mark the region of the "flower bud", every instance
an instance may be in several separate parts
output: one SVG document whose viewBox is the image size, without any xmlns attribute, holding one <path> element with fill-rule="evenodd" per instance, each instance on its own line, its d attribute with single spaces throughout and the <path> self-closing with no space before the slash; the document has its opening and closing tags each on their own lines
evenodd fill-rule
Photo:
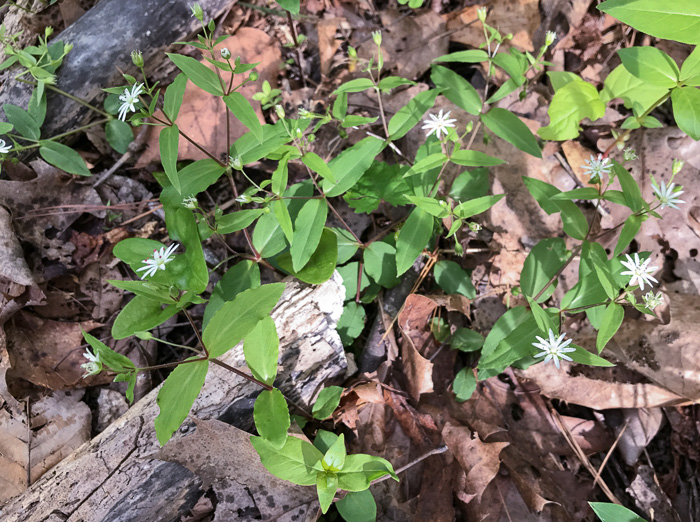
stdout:
<svg viewBox="0 0 700 522">
<path fill-rule="evenodd" d="M 280 119 L 284 119 L 285 117 L 285 112 L 282 106 L 278 104 L 279 105 L 275 105 L 275 112 Z"/>
<path fill-rule="evenodd" d="M 249 78 L 250 81 L 256 81 L 259 77 L 259 73 L 258 73 L 254 71 L 250 73 Z"/>
<path fill-rule="evenodd" d="M 311 119 L 313 116 L 309 111 L 302 106 L 301 105 L 298 109 L 298 117 L 302 119 Z"/>
<path fill-rule="evenodd" d="M 131 52 L 131 57 L 133 64 L 137 67 L 141 68 L 144 66 L 144 62 L 141 51 L 140 51 L 135 50 Z"/>
<path fill-rule="evenodd" d="M 228 60 L 231 56 L 231 53 L 229 49 L 227 48 L 222 48 L 221 51 L 221 55 L 222 59 Z"/>
<path fill-rule="evenodd" d="M 140 332 L 136 332 L 134 335 L 140 339 L 143 340 L 150 340 L 154 338 L 154 337 L 150 332 L 146 331 L 142 331 Z"/>
<path fill-rule="evenodd" d="M 479 7 L 477 10 L 477 16 L 479 20 L 483 23 L 485 21 L 487 14 L 487 8 L 485 7 Z"/>
<path fill-rule="evenodd" d="M 242 204 L 246 204 L 251 202 L 251 197 L 245 194 L 243 194 L 241 195 L 235 199 L 235 201 Z"/>
<path fill-rule="evenodd" d="M 300 128 L 296 128 L 295 133 L 296 138 L 300 139 L 301 138 L 303 137 L 303 132 Z"/>
<path fill-rule="evenodd" d="M 684 161 L 678 159 L 674 159 L 673 161 L 672 168 L 672 175 L 675 175 L 674 176 L 681 171 L 684 165 Z"/>
<path fill-rule="evenodd" d="M 545 42 L 545 46 L 548 47 L 552 45 L 556 39 L 557 35 L 554 31 L 547 31 L 546 36 Z"/>
<path fill-rule="evenodd" d="M 199 3 L 195 3 L 190 6 L 190 8 L 193 16 L 199 20 L 200 22 L 203 21 L 203 10 L 200 4 Z"/>
<path fill-rule="evenodd" d="M 348 49 L 348 56 L 353 59 L 356 59 L 357 57 L 357 53 L 356 49 L 351 46 L 349 46 Z"/>
<path fill-rule="evenodd" d="M 624 150 L 624 152 L 623 156 L 625 161 L 632 161 L 637 159 L 638 157 L 634 148 L 629 147 Z"/>
<path fill-rule="evenodd" d="M 231 156 L 229 156 L 229 167 L 230 167 L 236 170 L 241 170 L 243 165 L 240 156 L 236 156 L 235 158 Z"/>
<path fill-rule="evenodd" d="M 195 210 L 197 208 L 198 204 L 197 198 L 194 196 L 190 196 L 185 198 L 182 200 L 182 205 L 183 207 L 191 210 Z"/>
<path fill-rule="evenodd" d="M 474 222 L 472 222 L 467 223 L 467 224 L 471 231 L 476 232 L 480 231 L 482 228 L 483 227 L 479 224 Z"/>
<path fill-rule="evenodd" d="M 374 42 L 377 46 L 381 46 L 382 40 L 382 38 L 381 31 L 375 31 L 373 32 L 372 33 L 372 37 Z"/>
</svg>

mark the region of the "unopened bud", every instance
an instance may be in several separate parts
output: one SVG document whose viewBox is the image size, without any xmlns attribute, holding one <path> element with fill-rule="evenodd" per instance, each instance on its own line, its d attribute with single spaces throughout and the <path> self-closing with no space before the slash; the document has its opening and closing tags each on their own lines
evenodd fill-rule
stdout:
<svg viewBox="0 0 700 522">
<path fill-rule="evenodd" d="M 483 23 L 485 21 L 487 14 L 487 8 L 485 7 L 479 7 L 477 10 L 477 16 L 479 20 Z"/>
<path fill-rule="evenodd" d="M 242 204 L 246 204 L 251 202 L 252 201 L 250 197 L 248 195 L 244 194 L 241 195 L 235 199 L 235 201 Z"/>
<path fill-rule="evenodd" d="M 672 175 L 676 175 L 677 173 L 681 171 L 684 165 L 684 161 L 678 159 L 674 159 L 673 161 L 672 168 Z"/>
<path fill-rule="evenodd" d="M 278 104 L 279 105 L 275 105 L 275 111 L 277 115 L 280 119 L 284 119 L 285 117 L 285 112 L 282 106 Z"/>
<path fill-rule="evenodd" d="M 144 66 L 144 62 L 141 51 L 140 51 L 135 50 L 131 52 L 131 57 L 133 64 L 137 67 L 141 68 Z"/>
<path fill-rule="evenodd" d="M 298 139 L 303 137 L 303 132 L 300 128 L 296 128 L 295 133 L 297 139 L 298 137 Z"/>
<path fill-rule="evenodd" d="M 474 222 L 470 222 L 467 224 L 471 231 L 476 232 L 480 231 L 482 228 L 483 227 L 479 224 Z"/>
<path fill-rule="evenodd" d="M 199 21 L 203 21 L 203 10 L 200 4 L 199 3 L 195 3 L 190 6 L 190 8 L 193 16 L 199 20 Z"/>
<path fill-rule="evenodd" d="M 309 111 L 302 106 L 301 105 L 298 109 L 298 114 L 299 118 L 304 119 L 311 119 L 313 116 Z"/>
<path fill-rule="evenodd" d="M 349 57 L 354 59 L 357 58 L 357 52 L 355 48 L 351 46 L 349 46 L 348 49 L 348 55 Z"/>
<path fill-rule="evenodd" d="M 629 147 L 624 150 L 624 160 L 627 161 L 632 161 L 637 159 L 638 157 L 635 150 Z"/>
<path fill-rule="evenodd" d="M 182 202 L 182 206 L 186 208 L 191 210 L 195 210 L 197 208 L 198 204 L 197 198 L 193 196 L 189 196 L 189 197 L 184 198 Z"/>
<path fill-rule="evenodd" d="M 256 81 L 259 77 L 259 73 L 258 73 L 254 71 L 250 73 L 249 78 L 250 81 Z"/>
<path fill-rule="evenodd" d="M 221 55 L 222 59 L 228 60 L 231 57 L 231 53 L 228 48 L 222 48 L 221 51 Z"/>
<path fill-rule="evenodd" d="M 242 161 L 239 155 L 235 157 L 229 156 L 229 166 L 234 169 L 237 170 L 241 170 L 242 168 Z"/>
<path fill-rule="evenodd" d="M 382 40 L 382 36 L 380 31 L 375 31 L 373 32 L 372 33 L 372 37 L 374 42 L 377 46 L 381 46 Z"/>
</svg>

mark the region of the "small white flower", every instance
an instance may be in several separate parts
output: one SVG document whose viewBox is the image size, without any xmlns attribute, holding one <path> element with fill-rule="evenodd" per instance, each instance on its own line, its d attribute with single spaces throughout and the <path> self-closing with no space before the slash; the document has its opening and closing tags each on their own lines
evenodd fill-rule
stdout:
<svg viewBox="0 0 700 522">
<path fill-rule="evenodd" d="M 5 141 L 2 139 L 0 139 L 0 154 L 4 154 L 9 152 L 13 149 L 11 145 L 7 145 Z"/>
<path fill-rule="evenodd" d="M 179 245 L 174 243 L 167 248 L 163 247 L 159 250 L 154 250 L 153 257 L 148 259 L 144 260 L 145 266 L 144 266 L 135 270 L 138 271 L 146 271 L 141 277 L 143 279 L 146 277 L 155 275 L 158 269 L 165 270 L 165 265 L 169 262 L 173 260 L 172 255 Z"/>
<path fill-rule="evenodd" d="M 422 129 L 428 129 L 426 136 L 427 137 L 434 133 L 439 140 L 443 133 L 446 137 L 448 133 L 447 127 L 455 127 L 454 123 L 457 119 L 448 119 L 451 111 L 449 111 L 443 115 L 443 110 L 441 109 L 436 117 L 434 114 L 429 114 L 430 120 L 424 120 Z"/>
<path fill-rule="evenodd" d="M 487 16 L 487 8 L 482 6 L 477 9 L 477 16 L 480 21 L 484 22 Z"/>
<path fill-rule="evenodd" d="M 102 364 L 99 360 L 98 356 L 93 354 L 88 350 L 82 355 L 89 361 L 86 363 L 80 365 L 86 372 L 83 378 L 86 378 L 90 376 L 95 375 L 101 372 L 102 368 Z"/>
<path fill-rule="evenodd" d="M 638 283 L 642 291 L 646 283 L 651 287 L 653 282 L 658 283 L 656 279 L 649 274 L 653 272 L 659 268 L 655 266 L 651 267 L 648 266 L 651 260 L 651 256 L 643 262 L 640 261 L 639 253 L 634 253 L 634 261 L 629 254 L 626 254 L 627 261 L 621 261 L 621 264 L 629 270 L 620 273 L 623 275 L 630 275 L 631 279 L 628 284 L 632 286 Z"/>
<path fill-rule="evenodd" d="M 587 170 L 590 177 L 590 183 L 598 183 L 602 181 L 602 175 L 609 175 L 612 167 L 609 163 L 609 158 L 603 158 L 602 154 L 599 154 L 597 159 L 592 154 L 589 160 L 585 160 L 587 165 L 581 166 L 582 169 Z"/>
<path fill-rule="evenodd" d="M 672 173 L 674 176 L 679 173 L 682 169 L 684 165 L 684 161 L 678 159 L 674 159 L 672 163 Z"/>
<path fill-rule="evenodd" d="M 664 302 L 663 296 L 661 292 L 658 292 L 655 296 L 652 290 L 643 296 L 644 304 L 648 309 L 652 310 L 658 306 L 662 305 Z"/>
<path fill-rule="evenodd" d="M 381 31 L 377 30 L 377 31 L 372 32 L 372 37 L 374 42 L 377 46 L 381 46 L 382 42 L 382 36 Z"/>
<path fill-rule="evenodd" d="M 119 109 L 119 114 L 118 118 L 122 121 L 125 121 L 126 116 L 129 111 L 134 112 L 136 111 L 134 104 L 139 101 L 138 97 L 143 91 L 143 83 L 133 85 L 131 91 L 126 87 L 123 94 L 118 99 L 123 102 Z"/>
<path fill-rule="evenodd" d="M 185 198 L 182 200 L 182 205 L 183 207 L 191 210 L 195 210 L 197 208 L 198 204 L 197 198 L 194 196 L 190 196 Z"/>
<path fill-rule="evenodd" d="M 554 41 L 555 41 L 557 36 L 555 31 L 547 31 L 546 36 L 545 42 L 545 46 L 547 47 L 551 46 Z"/>
<path fill-rule="evenodd" d="M 676 187 L 674 182 L 667 186 L 664 181 L 661 181 L 660 187 L 652 180 L 652 186 L 657 198 L 661 204 L 660 208 L 662 209 L 667 206 L 675 209 L 680 210 L 677 204 L 682 203 L 686 202 L 677 198 L 684 192 L 681 186 Z"/>
<path fill-rule="evenodd" d="M 572 341 L 571 339 L 562 342 L 565 337 L 565 332 L 556 339 L 554 332 L 549 328 L 549 339 L 544 339 L 538 336 L 535 337 L 539 341 L 531 344 L 542 351 L 533 357 L 545 357 L 544 362 L 545 364 L 551 360 L 553 361 L 558 370 L 560 367 L 560 360 L 572 361 L 572 359 L 564 353 L 577 351 L 575 348 L 566 348 Z"/>
<path fill-rule="evenodd" d="M 627 161 L 634 161 L 634 160 L 638 159 L 635 149 L 629 147 L 624 150 L 624 160 Z"/>
</svg>

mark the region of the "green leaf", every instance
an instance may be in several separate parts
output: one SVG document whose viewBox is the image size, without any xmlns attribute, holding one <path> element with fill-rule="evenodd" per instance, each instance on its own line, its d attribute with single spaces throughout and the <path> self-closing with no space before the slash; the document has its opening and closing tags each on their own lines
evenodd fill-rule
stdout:
<svg viewBox="0 0 700 522">
<path fill-rule="evenodd" d="M 333 173 L 326 163 L 316 154 L 312 152 L 308 152 L 303 156 L 301 157 L 301 161 L 310 169 L 318 174 L 323 178 L 328 180 L 331 184 L 336 184 L 337 182 Z"/>
<path fill-rule="evenodd" d="M 535 157 L 542 158 L 542 153 L 535 137 L 527 126 L 513 113 L 505 109 L 495 107 L 485 114 L 481 114 L 481 121 L 495 134 L 513 145 L 517 148 Z"/>
<path fill-rule="evenodd" d="M 356 492 L 350 492 L 342 499 L 335 503 L 335 505 L 341 515 L 346 521 L 357 522 L 375 522 L 377 515 L 377 507 L 373 496 L 369 490 L 363 490 Z"/>
<path fill-rule="evenodd" d="M 43 125 L 45 118 L 47 107 L 47 98 L 44 92 L 44 86 L 43 82 L 39 82 L 37 88 L 32 93 L 28 106 L 28 113 L 34 120 L 39 127 Z"/>
<path fill-rule="evenodd" d="M 327 450 L 322 461 L 322 465 L 325 470 L 333 472 L 339 471 L 343 469 L 347 453 L 343 434 L 341 434 Z"/>
<path fill-rule="evenodd" d="M 658 38 L 673 40 L 689 44 L 700 44 L 700 5 L 694 0 L 675 0 L 671 2 L 661 2 L 657 0 L 608 0 L 596 6 L 598 9 L 642 32 Z"/>
<path fill-rule="evenodd" d="M 506 163 L 506 161 L 486 155 L 485 153 L 479 151 L 469 150 L 459 150 L 454 152 L 450 158 L 450 161 L 459 165 L 471 167 L 485 167 L 494 166 Z"/>
<path fill-rule="evenodd" d="M 284 283 L 265 284 L 257 288 L 246 290 L 237 295 L 233 301 L 225 302 L 210 320 L 203 332 L 203 341 L 208 350 L 211 357 L 217 357 L 223 354 L 236 345 L 254 329 L 258 322 L 269 315 L 281 296 L 285 287 Z"/>
<path fill-rule="evenodd" d="M 484 212 L 489 209 L 504 197 L 505 197 L 505 194 L 499 194 L 497 195 L 485 196 L 469 200 L 462 203 L 455 207 L 454 212 L 460 219 L 467 219 L 473 216 Z"/>
<path fill-rule="evenodd" d="M 175 122 L 178 116 L 182 103 L 187 81 L 187 76 L 181 73 L 177 75 L 171 84 L 165 89 L 164 98 L 164 103 L 163 108 L 164 112 L 171 122 Z"/>
<path fill-rule="evenodd" d="M 636 212 L 644 208 L 644 200 L 642 196 L 641 191 L 637 182 L 631 175 L 627 169 L 616 161 L 613 159 L 613 173 L 619 180 L 626 204 L 632 211 Z"/>
<path fill-rule="evenodd" d="M 115 372 L 119 372 L 131 369 L 135 369 L 134 363 L 127 357 L 113 350 L 105 344 L 93 336 L 86 332 L 82 331 L 83 336 L 93 349 L 93 353 L 96 355 L 100 362 Z"/>
<path fill-rule="evenodd" d="M 17 106 L 9 104 L 4 104 L 3 108 L 9 123 L 13 125 L 16 130 L 21 136 L 35 140 L 40 140 L 40 127 L 34 119 L 27 111 Z"/>
<path fill-rule="evenodd" d="M 224 302 L 231 301 L 240 293 L 246 290 L 259 287 L 261 283 L 260 274 L 260 270 L 258 264 L 250 260 L 243 260 L 238 263 L 226 271 L 219 281 L 215 285 L 204 312 L 203 323 L 202 329 L 205 329 L 212 316 L 220 309 Z"/>
<path fill-rule="evenodd" d="M 595 513 L 601 520 L 603 522 L 646 522 L 645 519 L 638 516 L 633 512 L 623 506 L 611 503 L 595 502 L 589 502 L 589 504 Z"/>
<path fill-rule="evenodd" d="M 383 458 L 362 454 L 347 455 L 342 471 L 337 472 L 339 483 L 339 488 L 349 491 L 361 491 L 367 489 L 370 485 L 372 481 L 388 474 L 398 482 L 398 478 L 394 472 L 391 464 Z"/>
<path fill-rule="evenodd" d="M 341 122 L 341 126 L 344 128 L 366 125 L 371 124 L 378 120 L 380 117 L 365 117 L 352 114 L 354 115 L 346 115 Z"/>
<path fill-rule="evenodd" d="M 411 196 L 407 195 L 406 198 L 417 207 L 432 216 L 439 218 L 444 218 L 450 214 L 449 204 L 443 200 L 438 200 L 435 198 L 431 197 Z"/>
<path fill-rule="evenodd" d="M 12 124 L 5 122 L 0 122 L 0 134 L 5 134 L 9 132 L 14 128 Z"/>
<path fill-rule="evenodd" d="M 689 136 L 695 140 L 700 140 L 700 90 L 695 87 L 681 87 L 673 90 L 671 96 L 672 100 L 674 117 L 679 128 Z"/>
<path fill-rule="evenodd" d="M 435 281 L 446 294 L 460 294 L 472 300 L 476 297 L 476 291 L 471 281 L 470 275 L 456 262 L 447 260 L 441 260 L 434 264 L 434 273 Z"/>
<path fill-rule="evenodd" d="M 269 385 L 272 385 L 277 374 L 277 367 L 279 355 L 279 340 L 274 320 L 268 316 L 259 321 L 257 325 L 245 336 L 243 350 L 245 359 L 248 366 L 255 378 Z"/>
<path fill-rule="evenodd" d="M 624 308 L 620 305 L 613 302 L 606 307 L 598 333 L 596 341 L 596 347 L 599 355 L 618 330 L 622 323 L 624 316 Z"/>
<path fill-rule="evenodd" d="M 324 228 L 321 235 L 321 238 L 316 249 L 304 267 L 299 271 L 294 271 L 291 255 L 287 252 L 276 259 L 281 268 L 293 275 L 302 281 L 311 284 L 321 284 L 331 278 L 335 270 L 338 256 L 337 251 L 337 240 L 336 236 L 330 229 Z"/>
<path fill-rule="evenodd" d="M 370 213 L 378 208 L 382 201 L 394 206 L 399 206 L 408 204 L 405 195 L 412 190 L 403 176 L 408 168 L 398 165 L 390 165 L 384 162 L 375 161 L 350 190 L 343 197 L 351 208 L 354 208 L 356 213 Z"/>
<path fill-rule="evenodd" d="M 425 172 L 441 166 L 448 160 L 447 156 L 441 152 L 439 153 L 433 153 L 418 161 L 403 175 L 406 177 Z"/>
<path fill-rule="evenodd" d="M 226 214 L 216 219 L 217 233 L 222 234 L 227 234 L 242 230 L 250 225 L 263 214 L 265 214 L 265 209 L 246 209 Z"/>
<path fill-rule="evenodd" d="M 636 236 L 640 229 L 643 221 L 642 217 L 635 214 L 633 214 L 626 219 L 622 229 L 616 246 L 614 252 L 613 257 L 619 256 L 627 247 Z"/>
<path fill-rule="evenodd" d="M 326 221 L 328 211 L 328 207 L 325 199 L 311 199 L 305 202 L 296 219 L 294 225 L 294 234 L 290 250 L 292 261 L 294 271 L 298 272 L 308 263 L 319 244 Z"/>
<path fill-rule="evenodd" d="M 614 367 L 614 364 L 588 351 L 585 348 L 575 345 L 573 343 L 568 346 L 576 349 L 576 351 L 567 353 L 574 362 L 591 366 L 608 367 Z"/>
<path fill-rule="evenodd" d="M 562 141 L 576 138 L 579 133 L 579 122 L 585 118 L 593 120 L 601 118 L 605 111 L 605 106 L 594 86 L 582 80 L 578 79 L 568 83 L 556 91 L 548 110 L 550 118 L 550 124 L 537 132 L 545 140 Z"/>
<path fill-rule="evenodd" d="M 679 79 L 687 85 L 694 86 L 700 85 L 700 47 L 696 46 L 689 56 L 685 59 L 681 67 L 680 75 Z"/>
<path fill-rule="evenodd" d="M 373 137 L 367 137 L 341 153 L 329 162 L 329 167 L 337 183 L 333 184 L 328 180 L 322 180 L 322 186 L 324 191 L 328 197 L 333 197 L 341 195 L 353 187 L 373 163 L 374 159 L 386 146 L 386 142 Z"/>
<path fill-rule="evenodd" d="M 421 253 L 432 236 L 434 220 L 433 216 L 420 208 L 415 208 L 411 213 L 399 233 L 396 243 L 396 252 L 397 276 L 402 274 L 410 268 Z"/>
<path fill-rule="evenodd" d="M 39 152 L 42 158 L 48 163 L 68 173 L 83 176 L 92 176 L 81 156 L 76 151 L 69 147 L 60 143 L 53 141 L 44 140 L 40 142 Z"/>
<path fill-rule="evenodd" d="M 456 376 L 453 383 L 453 390 L 456 397 L 455 397 L 458 402 L 463 402 L 469 400 L 476 389 L 477 383 L 477 379 L 474 370 L 470 367 L 464 367 Z"/>
<path fill-rule="evenodd" d="M 591 200 L 600 199 L 601 196 L 597 188 L 591 187 L 584 187 L 565 192 L 561 192 L 554 195 L 549 200 L 556 201 L 585 200 Z"/>
<path fill-rule="evenodd" d="M 155 420 L 155 429 L 157 438 L 161 446 L 165 444 L 186 418 L 205 381 L 209 365 L 208 360 L 181 364 L 174 369 L 166 379 L 158 393 L 156 401 L 161 411 Z"/>
<path fill-rule="evenodd" d="M 386 77 L 380 80 L 377 86 L 381 91 L 387 91 L 403 85 L 416 85 L 416 82 L 406 79 L 399 77 L 393 76 L 389 76 L 391 77 Z"/>
<path fill-rule="evenodd" d="M 387 243 L 382 241 L 375 241 L 365 249 L 363 258 L 365 270 L 369 276 L 380 285 L 386 288 L 390 288 L 397 285 L 399 281 L 397 277 L 396 252 L 395 248 Z"/>
<path fill-rule="evenodd" d="M 280 120 L 274 125 L 262 125 L 263 139 L 261 143 L 257 136 L 250 132 L 246 133 L 233 143 L 229 150 L 229 154 L 233 157 L 240 156 L 244 166 L 259 160 L 269 155 L 291 140 L 289 133 L 283 124 L 289 125 L 290 120 Z M 302 120 L 295 123 L 300 129 L 305 122 L 307 126 L 310 120 Z"/>
<path fill-rule="evenodd" d="M 648 84 L 669 89 L 675 87 L 677 84 L 680 72 L 676 64 L 671 57 L 659 49 L 648 46 L 642 47 L 632 47 L 620 49 L 617 52 L 625 68 L 634 76 Z"/>
<path fill-rule="evenodd" d="M 147 298 L 158 302 L 162 304 L 175 304 L 176 302 L 170 294 L 168 286 L 155 283 L 151 281 L 110 280 L 106 281 L 117 288 L 126 290 Z"/>
<path fill-rule="evenodd" d="M 185 197 L 194 196 L 205 190 L 219 179 L 227 167 L 221 165 L 213 159 L 205 159 L 197 161 L 188 165 L 179 171 L 177 175 L 181 186 L 181 193 L 176 190 L 174 186 L 165 187 L 161 195 L 161 200 L 165 206 L 175 207 L 180 208 L 182 201 Z"/>
<path fill-rule="evenodd" d="M 537 179 L 528 177 L 522 177 L 523 181 L 531 194 L 537 201 L 541 207 L 547 214 L 560 213 L 563 223 L 563 228 L 564 232 L 577 239 L 583 240 L 586 236 L 588 231 L 588 223 L 580 208 L 571 201 L 565 201 L 553 200 L 554 196 L 561 194 L 561 191 L 552 185 Z"/>
<path fill-rule="evenodd" d="M 159 144 L 161 160 L 163 166 L 167 177 L 178 192 L 182 193 L 180 181 L 178 174 L 177 167 L 179 136 L 179 127 L 174 123 L 173 126 L 162 128 L 159 138 Z"/>
<path fill-rule="evenodd" d="M 274 214 L 288 242 L 291 243 L 293 239 L 293 226 L 287 206 L 283 200 L 277 200 L 273 202 Z"/>
<path fill-rule="evenodd" d="M 300 0 L 276 0 L 277 4 L 287 11 L 288 11 L 293 15 L 299 15 L 300 9 Z"/>
<path fill-rule="evenodd" d="M 316 484 L 317 486 L 317 493 L 322 513 L 326 513 L 332 502 L 338 489 L 338 477 L 335 473 L 329 472 L 318 472 Z"/>
<path fill-rule="evenodd" d="M 127 151 L 129 146 L 134 139 L 133 133 L 130 125 L 117 119 L 113 119 L 106 123 L 105 130 L 106 138 L 111 147 L 120 154 L 125 154 Z"/>
<path fill-rule="evenodd" d="M 263 258 L 268 258 L 276 255 L 286 248 L 287 245 L 283 231 L 275 214 L 263 214 L 257 221 L 252 237 L 253 245 Z"/>
<path fill-rule="evenodd" d="M 490 185 L 488 169 L 484 168 L 478 168 L 473 170 L 464 172 L 456 177 L 450 189 L 449 196 L 454 199 L 460 202 L 466 201 L 480 197 L 485 196 L 488 192 Z"/>
<path fill-rule="evenodd" d="M 526 298 L 538 327 L 545 335 L 551 330 L 557 332 L 558 328 L 549 316 L 549 313 L 553 313 L 558 310 L 554 308 L 548 308 L 546 312 L 539 304 L 529 297 Z"/>
<path fill-rule="evenodd" d="M 336 326 L 337 331 L 344 346 L 349 346 L 362 332 L 364 328 L 366 315 L 363 306 L 353 301 L 351 301 L 345 304 L 342 314 Z"/>
<path fill-rule="evenodd" d="M 632 75 L 623 65 L 619 65 L 609 74 L 605 80 L 604 87 L 600 94 L 601 101 L 606 104 L 616 98 L 622 98 L 625 108 L 632 109 L 635 116 L 641 116 L 668 92 L 667 88 L 655 86 L 647 83 Z"/>
<path fill-rule="evenodd" d="M 439 91 L 434 89 L 421 92 L 412 98 L 407 105 L 398 110 L 389 122 L 388 127 L 391 140 L 396 140 L 407 134 L 421 119 L 427 110 L 433 107 Z"/>
<path fill-rule="evenodd" d="M 476 331 L 465 328 L 458 328 L 454 333 L 450 339 L 450 346 L 455 349 L 465 352 L 473 352 L 481 349 L 484 343 L 484 337 Z"/>
<path fill-rule="evenodd" d="M 231 92 L 223 97 L 224 102 L 238 120 L 246 126 L 257 139 L 259 143 L 263 143 L 263 130 L 257 115 L 248 100 L 241 94 L 237 92 Z"/>
<path fill-rule="evenodd" d="M 337 268 L 337 269 L 343 280 L 343 284 L 345 289 L 345 293 L 344 302 L 355 298 L 357 292 L 359 268 L 359 262 L 353 262 Z M 362 280 L 360 286 L 360 292 L 370 285 L 370 281 L 363 267 Z"/>
<path fill-rule="evenodd" d="M 111 334 L 114 339 L 123 339 L 131 336 L 138 332 L 148 331 L 161 324 L 174 315 L 180 310 L 174 305 L 167 306 L 165 309 L 161 309 L 161 304 L 151 299 L 137 295 L 122 309 L 115 320 L 111 330 Z"/>
<path fill-rule="evenodd" d="M 223 92 L 221 83 L 216 73 L 195 59 L 190 57 L 172 53 L 166 53 L 167 55 L 184 74 L 198 87 L 211 94 L 218 96 L 223 96 Z"/>
<path fill-rule="evenodd" d="M 488 61 L 488 54 L 484 51 L 480 49 L 461 51 L 440 56 L 432 61 L 438 62 L 450 62 L 473 63 L 478 63 Z"/>
<path fill-rule="evenodd" d="M 333 118 L 339 120 L 343 120 L 347 114 L 347 110 L 348 100 L 347 93 L 340 93 L 337 97 L 333 104 L 332 113 Z"/>
<path fill-rule="evenodd" d="M 209 274 L 204 257 L 201 240 L 195 216 L 191 211 L 184 208 L 179 208 L 173 211 L 166 211 L 166 225 L 172 239 L 183 243 L 186 248 L 185 254 L 176 256 L 164 272 L 164 282 L 171 282 L 179 288 L 199 294 L 205 290 L 209 281 Z"/>
<path fill-rule="evenodd" d="M 293 436 L 287 437 L 284 446 L 278 449 L 262 438 L 253 436 L 250 440 L 253 446 L 260 456 L 262 463 L 268 471 L 278 478 L 291 482 L 298 485 L 307 486 L 316 484 L 317 472 L 324 471 L 321 465 L 323 454 L 310 443 Z"/>
<path fill-rule="evenodd" d="M 316 419 L 323 420 L 331 416 L 331 415 L 338 406 L 343 392 L 343 388 L 338 386 L 330 386 L 321 390 L 312 408 L 312 414 Z"/>
<path fill-rule="evenodd" d="M 276 388 L 272 390 L 263 390 L 257 398 L 254 405 L 254 416 L 255 426 L 260 436 L 272 447 L 276 449 L 281 449 L 285 444 L 288 436 L 287 432 L 291 424 L 290 417 L 286 401 L 280 390 Z"/>
<path fill-rule="evenodd" d="M 345 263 L 351 259 L 357 251 L 359 247 L 359 244 L 356 240 L 350 233 L 350 232 L 342 228 L 330 228 L 331 231 L 335 233 L 337 240 L 337 264 L 341 264 Z"/>
<path fill-rule="evenodd" d="M 493 376 L 515 362 L 524 358 L 531 358 L 533 350 L 532 344 L 535 340 L 535 337 L 540 331 L 531 311 L 523 306 L 518 306 L 509 310 L 499 318 L 486 338 L 482 350 L 481 357 L 478 364 L 479 372 L 479 379 L 484 379 L 485 370 L 493 370 L 497 373 L 488 372 Z"/>
<path fill-rule="evenodd" d="M 453 103 L 467 112 L 473 115 L 478 115 L 482 107 L 482 101 L 477 91 L 468 81 L 458 74 L 446 67 L 434 65 L 432 68 L 431 79 L 438 89 L 440 89 L 445 97 Z"/>
<path fill-rule="evenodd" d="M 373 88 L 374 84 L 371 79 L 367 78 L 358 78 L 349 81 L 343 84 L 331 94 L 337 95 L 343 93 L 353 93 L 362 92 L 369 89 Z"/>
<path fill-rule="evenodd" d="M 545 285 L 558 271 L 568 258 L 565 241 L 561 238 L 547 238 L 540 241 L 531 251 L 525 261 L 521 275 L 520 282 L 521 289 L 525 295 L 534 298 L 543 289 Z M 556 279 L 537 300 L 538 304 L 543 302 L 551 296 L 557 285 Z"/>
</svg>

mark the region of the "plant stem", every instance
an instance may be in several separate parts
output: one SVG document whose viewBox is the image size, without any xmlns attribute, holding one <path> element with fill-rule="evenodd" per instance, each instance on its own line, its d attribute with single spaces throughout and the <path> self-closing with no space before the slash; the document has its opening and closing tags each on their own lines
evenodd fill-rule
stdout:
<svg viewBox="0 0 700 522">
<path fill-rule="evenodd" d="M 76 133 L 81 132 L 94 126 L 100 125 L 111 120 L 106 118 L 82 126 L 80 127 L 46 139 L 40 141 L 55 141 L 59 139 Z M 17 152 L 34 148 L 39 147 L 42 145 L 39 141 L 38 143 L 31 145 L 18 147 L 14 150 Z M 23 137 L 19 136 L 18 139 L 26 139 Z"/>
<path fill-rule="evenodd" d="M 46 88 L 64 96 L 104 116 L 109 119 L 114 119 L 114 116 L 92 105 L 87 102 L 68 93 L 50 84 L 45 84 Z M 30 80 L 25 80 L 17 77 L 17 81 L 35 86 L 38 86 L 37 82 L 34 82 Z"/>
<path fill-rule="evenodd" d="M 198 341 L 202 348 L 205 356 L 209 358 L 209 353 L 203 341 L 198 328 L 197 328 L 191 315 L 187 310 L 187 309 L 183 307 L 182 310 L 189 322 L 193 329 Z"/>
<path fill-rule="evenodd" d="M 288 11 L 286 11 L 288 24 L 290 28 L 297 57 L 298 64 L 302 81 L 304 88 L 307 88 L 307 82 L 304 74 L 303 67 L 303 57 L 302 57 L 298 41 L 297 33 L 294 24 L 291 13 Z"/>
</svg>

